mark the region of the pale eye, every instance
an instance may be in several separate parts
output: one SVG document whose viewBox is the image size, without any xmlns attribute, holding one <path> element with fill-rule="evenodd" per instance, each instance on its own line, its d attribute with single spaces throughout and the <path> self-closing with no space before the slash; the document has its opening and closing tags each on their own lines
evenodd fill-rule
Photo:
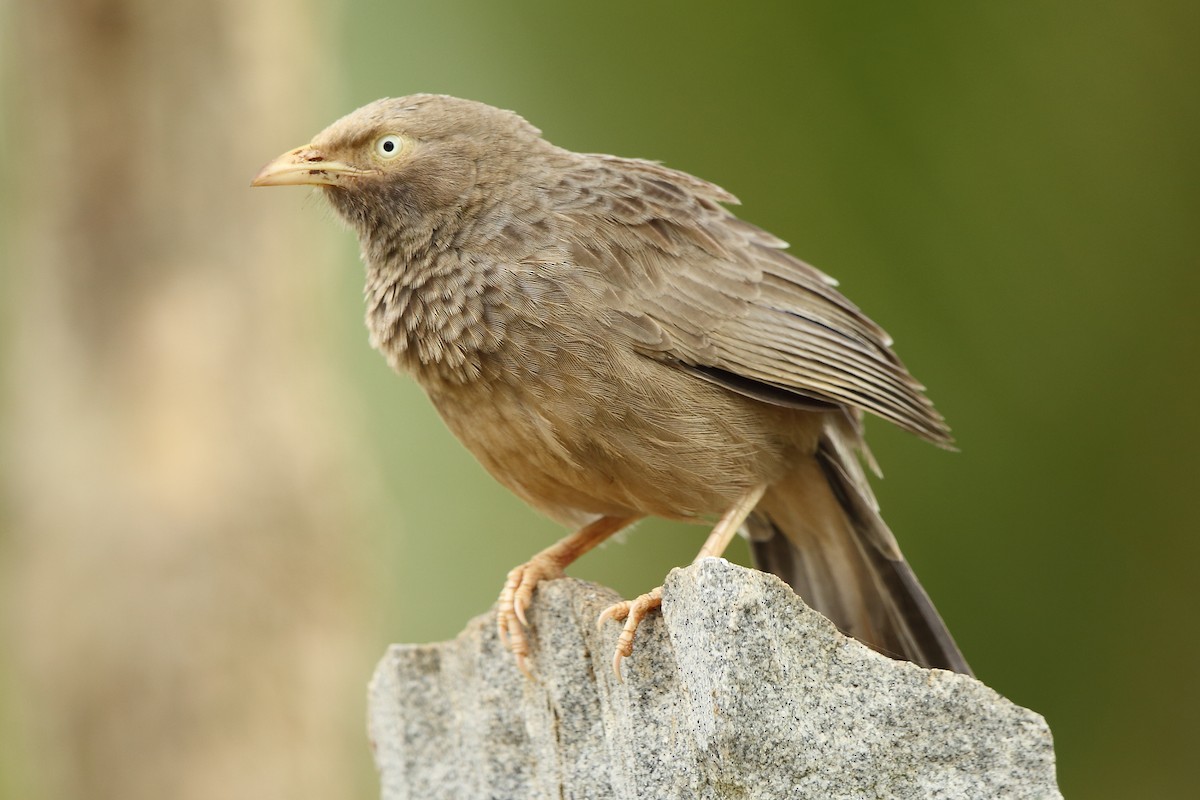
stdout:
<svg viewBox="0 0 1200 800">
<path fill-rule="evenodd" d="M 389 160 L 394 158 L 399 155 L 403 148 L 404 141 L 400 136 L 393 134 L 389 134 L 381 137 L 377 140 L 374 147 L 376 155 L 382 159 Z"/>
</svg>

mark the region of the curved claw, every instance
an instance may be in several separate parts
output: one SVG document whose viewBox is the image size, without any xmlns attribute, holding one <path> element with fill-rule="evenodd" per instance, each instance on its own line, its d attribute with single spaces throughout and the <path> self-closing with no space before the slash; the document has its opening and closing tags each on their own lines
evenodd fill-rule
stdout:
<svg viewBox="0 0 1200 800">
<path fill-rule="evenodd" d="M 527 677 L 534 678 L 527 661 L 530 650 L 524 629 L 528 627 L 527 610 L 531 604 L 534 591 L 540 581 L 562 576 L 562 568 L 548 558 L 536 558 L 511 570 L 508 574 L 497 604 L 496 621 L 498 636 L 503 646 L 515 656 L 518 666 Z"/>
<path fill-rule="evenodd" d="M 629 613 L 630 605 L 630 601 L 622 601 L 608 607 L 601 612 L 597 619 L 597 630 L 601 630 L 605 622 L 612 620 L 618 621 L 626 619 Z"/>
<path fill-rule="evenodd" d="M 533 592 L 540 578 L 531 580 L 523 573 L 521 582 L 515 592 L 513 599 L 513 609 L 517 618 L 523 626 L 528 627 L 528 623 L 526 613 L 527 608 L 531 605 Z"/>
<path fill-rule="evenodd" d="M 662 606 L 662 587 L 660 586 L 630 601 L 622 601 L 608 607 L 599 615 L 598 626 L 609 620 L 625 621 L 616 645 L 613 661 L 613 669 L 618 681 L 622 680 L 620 668 L 621 661 L 632 654 L 635 633 L 642 620 L 653 610 Z"/>
<path fill-rule="evenodd" d="M 535 677 L 529 667 L 525 656 L 520 654 L 516 654 L 515 659 L 518 667 L 528 680 L 535 681 Z"/>
</svg>

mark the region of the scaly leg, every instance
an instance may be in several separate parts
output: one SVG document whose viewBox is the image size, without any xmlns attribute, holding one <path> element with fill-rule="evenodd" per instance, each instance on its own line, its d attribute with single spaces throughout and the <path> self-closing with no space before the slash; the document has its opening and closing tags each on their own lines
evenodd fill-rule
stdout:
<svg viewBox="0 0 1200 800">
<path fill-rule="evenodd" d="M 662 602 L 662 587 L 660 586 L 630 601 L 622 601 L 607 608 L 600 615 L 597 622 L 599 628 L 608 620 L 626 620 L 618 640 L 613 661 L 613 669 L 620 680 L 620 661 L 632 653 L 634 635 L 640 623 L 650 611 L 660 607 Z M 721 556 L 748 515 L 756 506 L 766 490 L 766 484 L 753 488 L 736 501 L 725 513 L 714 528 L 692 563 L 696 563 L 704 558 Z"/>
<path fill-rule="evenodd" d="M 526 663 L 529 647 L 523 628 L 527 623 L 525 613 L 531 602 L 534 590 L 540 581 L 562 577 L 564 568 L 593 548 L 640 518 L 640 516 L 618 517 L 605 516 L 594 521 L 580 530 L 538 553 L 529 561 L 511 570 L 498 601 L 497 626 L 501 641 L 515 656 L 519 667 L 527 676 L 532 677 Z"/>
</svg>

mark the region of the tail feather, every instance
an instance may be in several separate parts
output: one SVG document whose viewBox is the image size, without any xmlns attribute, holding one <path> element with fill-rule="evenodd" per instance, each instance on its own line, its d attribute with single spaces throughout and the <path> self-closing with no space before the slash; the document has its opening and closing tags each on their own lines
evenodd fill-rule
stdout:
<svg viewBox="0 0 1200 800">
<path fill-rule="evenodd" d="M 829 426 L 815 457 L 802 463 L 770 490 L 748 522 L 754 561 L 759 568 L 781 576 L 808 603 L 833 621 L 840 629 L 882 653 L 923 665 L 969 674 L 973 673 L 929 598 L 899 550 L 896 541 L 879 514 L 858 462 L 846 462 L 858 433 L 845 426 Z"/>
</svg>

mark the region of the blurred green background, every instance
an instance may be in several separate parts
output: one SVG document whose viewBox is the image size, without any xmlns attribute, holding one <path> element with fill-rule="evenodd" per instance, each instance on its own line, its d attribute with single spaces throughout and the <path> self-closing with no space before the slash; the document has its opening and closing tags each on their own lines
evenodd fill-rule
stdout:
<svg viewBox="0 0 1200 800">
<path fill-rule="evenodd" d="M 460 95 L 516 110 L 565 148 L 655 159 L 714 181 L 743 199 L 740 215 L 791 242 L 794 253 L 840 279 L 843 291 L 895 336 L 898 351 L 953 426 L 961 453 L 945 453 L 874 421 L 869 438 L 887 477 L 876 485 L 885 516 L 982 681 L 1046 717 L 1055 735 L 1061 786 L 1067 797 L 1184 797 L 1195 791 L 1188 763 L 1197 742 L 1196 533 L 1198 334 L 1200 6 L 1184 2 L 838 3 L 408 3 L 347 0 L 332 11 L 286 2 L 247 3 L 255 11 L 227 35 L 233 51 L 271 55 L 263 72 L 214 71 L 212 79 L 148 97 L 149 119 L 167 118 L 198 92 L 219 143 L 236 127 L 237 154 L 190 147 L 170 155 L 230 175 L 211 196 L 271 218 L 254 236 L 315 242 L 291 275 L 306 286 L 309 313 L 263 319 L 240 335 L 302 343 L 305 360 L 328 377 L 329 398 L 295 413 L 288 436 L 333 425 L 338 457 L 300 483 L 305 496 L 328 496 L 316 537 L 311 576 L 336 571 L 328 602 L 343 604 L 343 627 L 300 587 L 263 622 L 264 600 L 243 586 L 206 591 L 250 599 L 237 609 L 252 629 L 323 622 L 338 635 L 310 648 L 286 649 L 271 669 L 315 674 L 304 690 L 335 698 L 334 729 L 304 728 L 316 756 L 345 762 L 328 779 L 350 797 L 376 793 L 362 731 L 363 682 L 387 642 L 447 639 L 493 602 L 507 570 L 563 533 L 496 485 L 446 431 L 412 380 L 394 376 L 365 342 L 357 246 L 314 195 L 245 188 L 260 163 L 306 140 L 332 119 L 378 97 L 426 91 Z M 43 350 L 29 243 L 19 245 L 22 208 L 38 190 L 41 165 L 22 163 L 21 148 L 56 132 L 30 128 L 39 104 L 54 104 L 55 84 L 39 89 L 37 17 L 5 6 L 5 297 L 5 487 L 0 554 L 10 587 L 29 586 L 28 556 L 45 538 L 25 502 L 30 447 L 42 456 L 49 438 L 24 448 L 15 443 L 48 390 L 35 376 L 71 368 Z M 36 679 L 43 662 L 18 654 L 69 632 L 30 614 L 37 590 L 6 594 L 4 684 L 0 798 L 108 796 L 87 779 L 64 780 L 58 772 L 106 773 L 71 761 L 99 758 L 80 732 L 48 720 Z M 631 595 L 658 584 L 669 568 L 689 561 L 705 531 L 652 521 L 570 570 Z M 308 393 L 287 372 L 249 384 L 247 399 Z M 251 675 L 221 696 L 233 707 L 275 690 Z M 246 795 L 235 770 L 219 796 L 278 796 L 268 780 Z M 240 273 L 261 268 L 233 247 L 216 258 Z M 126 33 L 155 8 L 132 3 L 115 29 Z M 188 779 L 182 769 L 147 783 L 146 796 Z M 174 563 L 180 580 L 207 580 L 193 558 Z M 172 208 L 191 187 L 166 180 L 161 203 Z M 255 303 L 286 307 L 290 289 L 257 293 Z M 57 482 L 54 502 L 70 503 L 78 482 Z M 299 26 L 305 46 L 277 46 L 289 26 Z M 263 75 L 263 104 L 242 90 L 253 75 Z M 74 437 L 60 445 L 72 454 L 103 444 Z M 127 186 L 113 178 L 103 185 L 118 206 Z M 196 31 L 183 25 L 161 33 L 186 42 Z M 264 102 L 292 117 L 267 125 Z M 112 775 L 113 797 L 140 796 Z M 168 38 L 149 58 L 174 59 Z M 236 85 L 242 105 L 220 114 Z M 119 717 L 95 736 L 121 736 Z M 207 725 L 242 725 L 233 711 Z M 326 670 L 330 646 L 348 654 Z M 205 496 L 206 509 L 227 503 L 219 493 Z M 293 512 L 279 513 L 284 543 Z M 88 593 L 73 572 L 70 596 Z M 138 769 L 114 757 L 109 770 Z M 98 572 L 110 563 L 96 544 Z"/>
</svg>

